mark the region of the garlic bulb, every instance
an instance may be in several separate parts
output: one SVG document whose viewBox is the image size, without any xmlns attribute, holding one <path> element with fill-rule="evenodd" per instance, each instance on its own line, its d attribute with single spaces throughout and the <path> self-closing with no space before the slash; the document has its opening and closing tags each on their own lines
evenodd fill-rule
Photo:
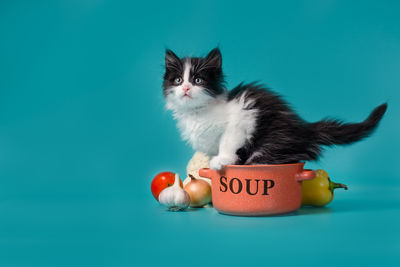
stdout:
<svg viewBox="0 0 400 267">
<path fill-rule="evenodd" d="M 164 189 L 160 194 L 159 197 L 159 202 L 164 205 L 168 207 L 170 211 L 176 211 L 185 209 L 189 206 L 190 202 L 190 198 L 189 194 L 180 187 L 180 179 L 179 174 L 175 173 L 175 180 L 173 185 Z"/>
</svg>

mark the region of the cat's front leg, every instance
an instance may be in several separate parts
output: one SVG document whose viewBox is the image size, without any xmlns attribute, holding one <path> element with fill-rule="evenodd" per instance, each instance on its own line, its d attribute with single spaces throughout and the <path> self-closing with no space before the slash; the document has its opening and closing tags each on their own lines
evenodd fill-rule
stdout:
<svg viewBox="0 0 400 267">
<path fill-rule="evenodd" d="M 245 144 L 246 140 L 246 133 L 247 133 L 245 128 L 238 127 L 236 126 L 228 126 L 221 138 L 219 146 L 219 150 L 218 155 L 214 156 L 210 161 L 210 169 L 220 170 L 224 165 L 236 164 L 239 158 L 236 152 Z"/>
<path fill-rule="evenodd" d="M 210 161 L 210 167 L 211 169 L 220 170 L 223 166 L 228 165 L 235 164 L 238 159 L 237 155 L 235 154 L 231 155 L 218 155 L 213 157 Z"/>
</svg>

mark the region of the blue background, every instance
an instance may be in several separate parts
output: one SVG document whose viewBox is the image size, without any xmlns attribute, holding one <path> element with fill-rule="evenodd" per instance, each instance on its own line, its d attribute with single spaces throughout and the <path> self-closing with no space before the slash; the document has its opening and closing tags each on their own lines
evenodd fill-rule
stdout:
<svg viewBox="0 0 400 267">
<path fill-rule="evenodd" d="M 400 260 L 400 163 L 399 150 L 400 122 L 400 1 L 161 1 L 118 1 L 96 0 L 46 1 L 4 1 L 0 3 L 0 266 L 86 266 L 181 265 L 310 265 L 393 265 Z M 290 215 L 259 218 L 233 217 L 221 215 L 211 208 L 179 213 L 167 212 L 153 199 L 149 188 L 152 177 L 158 172 L 169 170 L 185 175 L 185 167 L 193 152 L 180 138 L 170 114 L 165 110 L 161 90 L 165 47 L 171 48 L 179 55 L 204 55 L 217 44 L 221 49 L 229 88 L 242 81 L 262 81 L 284 96 L 306 120 L 313 121 L 329 116 L 351 121 L 362 121 L 376 105 L 388 101 L 389 109 L 376 133 L 367 140 L 350 146 L 328 149 L 320 161 L 306 166 L 326 169 L 334 180 L 348 184 L 349 191 L 337 191 L 334 201 L 325 208 L 304 208 Z"/>
</svg>

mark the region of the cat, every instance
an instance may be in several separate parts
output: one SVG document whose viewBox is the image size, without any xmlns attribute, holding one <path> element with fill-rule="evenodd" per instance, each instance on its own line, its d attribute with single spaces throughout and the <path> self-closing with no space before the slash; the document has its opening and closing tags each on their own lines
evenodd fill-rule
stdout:
<svg viewBox="0 0 400 267">
<path fill-rule="evenodd" d="M 333 119 L 324 119 L 318 122 L 310 123 L 300 118 L 278 94 L 256 83 L 240 84 L 230 91 L 226 90 L 222 68 L 222 57 L 219 48 L 215 48 L 205 57 L 188 57 L 180 58 L 168 48 L 165 54 L 165 71 L 163 83 L 163 92 L 166 102 L 166 108 L 172 111 L 183 139 L 189 143 L 194 150 L 202 152 L 210 156 L 210 168 L 218 170 L 229 164 L 249 165 L 262 164 L 286 164 L 317 160 L 322 152 L 322 146 L 343 145 L 358 141 L 370 135 L 376 128 L 387 108 L 386 102 L 375 108 L 366 120 L 360 123 L 346 123 Z"/>
</svg>

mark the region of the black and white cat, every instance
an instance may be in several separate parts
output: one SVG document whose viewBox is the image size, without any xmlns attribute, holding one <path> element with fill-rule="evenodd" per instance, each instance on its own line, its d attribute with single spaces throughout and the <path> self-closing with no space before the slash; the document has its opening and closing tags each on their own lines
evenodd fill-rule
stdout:
<svg viewBox="0 0 400 267">
<path fill-rule="evenodd" d="M 163 88 L 167 108 L 173 111 L 173 116 L 177 121 L 178 127 L 184 140 L 188 141 L 194 150 L 203 152 L 211 157 L 210 168 L 219 169 L 228 164 L 283 164 L 318 159 L 322 151 L 321 146 L 340 145 L 349 144 L 369 136 L 377 126 L 385 112 L 387 107 L 386 103 L 379 106 L 372 112 L 366 120 L 360 123 L 346 123 L 336 120 L 327 119 L 313 123 L 309 123 L 300 118 L 279 95 L 255 83 L 245 84 L 241 83 L 231 91 L 227 91 L 224 85 L 224 78 L 222 70 L 222 57 L 219 49 L 215 48 L 205 57 L 179 58 L 170 50 L 166 50 L 165 61 L 165 70 Z"/>
</svg>

